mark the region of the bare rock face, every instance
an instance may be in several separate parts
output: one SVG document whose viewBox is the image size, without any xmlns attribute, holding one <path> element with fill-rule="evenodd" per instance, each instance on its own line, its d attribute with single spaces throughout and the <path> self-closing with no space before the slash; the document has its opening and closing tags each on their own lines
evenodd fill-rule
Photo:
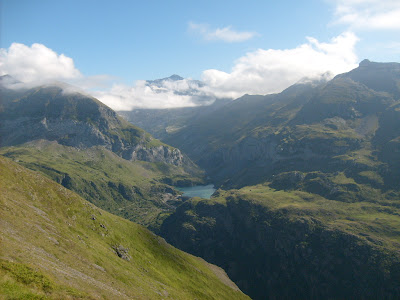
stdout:
<svg viewBox="0 0 400 300">
<path fill-rule="evenodd" d="M 168 146 L 153 138 L 150 134 L 120 118 L 115 112 L 92 97 L 77 93 L 65 93 L 62 88 L 55 86 L 48 86 L 26 91 L 21 98 L 15 99 L 11 96 L 6 97 L 5 89 L 1 89 L 1 94 L 4 99 L 0 112 L 0 125 L 1 146 L 10 146 L 20 144 L 34 140 L 43 139 L 57 142 L 63 145 L 79 148 L 88 148 L 94 146 L 102 146 L 109 150 L 126 159 L 153 162 L 162 162 L 178 166 L 182 166 L 189 159 L 185 159 L 180 150 Z"/>
<path fill-rule="evenodd" d="M 159 162 L 161 161 L 170 164 L 181 166 L 184 164 L 185 159 L 181 152 L 178 149 L 166 146 L 160 146 L 149 148 L 147 148 L 141 145 L 137 145 L 136 147 L 130 148 L 125 151 L 122 156 L 127 159 L 132 160 L 139 160 L 153 162 Z"/>
<path fill-rule="evenodd" d="M 129 249 L 125 248 L 121 245 L 116 245 L 112 247 L 116 254 L 121 258 L 127 261 L 129 261 L 131 260 L 131 256 L 129 254 Z"/>
</svg>

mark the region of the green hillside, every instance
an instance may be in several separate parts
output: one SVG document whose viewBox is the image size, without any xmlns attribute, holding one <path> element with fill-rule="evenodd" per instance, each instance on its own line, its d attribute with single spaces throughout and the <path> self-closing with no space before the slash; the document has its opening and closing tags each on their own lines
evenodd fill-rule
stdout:
<svg viewBox="0 0 400 300">
<path fill-rule="evenodd" d="M 222 270 L 208 264 L 198 258 L 179 251 L 141 226 L 103 211 L 83 199 L 76 194 L 36 172 L 28 170 L 6 158 L 0 157 L 0 245 L 0 292 L 2 299 L 190 299 L 247 299 L 224 274 Z"/>
<path fill-rule="evenodd" d="M 67 188 L 74 191 L 84 198 L 99 207 L 112 213 L 147 226 L 155 227 L 165 213 L 173 211 L 177 205 L 181 203 L 178 191 L 163 182 L 178 185 L 189 185 L 203 182 L 201 178 L 191 176 L 181 167 L 160 162 L 154 163 L 139 161 L 128 161 L 101 146 L 96 146 L 86 149 L 79 149 L 44 140 L 40 140 L 18 146 L 1 148 L 0 154 L 10 158 L 28 168 L 42 172 L 50 178 Z"/>
</svg>

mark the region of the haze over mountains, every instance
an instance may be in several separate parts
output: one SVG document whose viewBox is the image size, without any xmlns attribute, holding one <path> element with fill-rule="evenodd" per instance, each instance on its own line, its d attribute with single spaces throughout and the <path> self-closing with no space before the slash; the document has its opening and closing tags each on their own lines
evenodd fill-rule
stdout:
<svg viewBox="0 0 400 300">
<path fill-rule="evenodd" d="M 222 267 L 243 292 L 255 299 L 332 298 L 398 298 L 400 294 L 399 218 L 400 180 L 400 63 L 375 63 L 364 59 L 356 69 L 328 80 L 300 82 L 277 94 L 261 95 L 245 95 L 236 100 L 220 99 L 213 101 L 198 92 L 201 82 L 193 81 L 182 90 L 182 95 L 197 95 L 200 106 L 183 108 L 150 110 L 142 109 L 120 112 L 131 124 L 93 97 L 76 92 L 66 92 L 58 86 L 42 86 L 31 89 L 9 89 L 6 84 L 1 85 L 2 104 L 0 110 L 1 155 L 5 156 L 2 163 L 11 169 L 7 174 L 26 173 L 28 177 L 37 177 L 14 162 L 47 176 L 48 188 L 65 191 L 58 183 L 96 205 L 112 213 L 143 224 L 177 247 Z M 175 187 L 207 183 L 212 182 L 219 188 L 211 199 L 183 198 Z M 182 77 L 174 75 L 168 78 L 145 82 L 144 86 L 156 93 L 169 84 L 182 84 Z M 243 296 L 219 285 L 211 297 L 231 295 Z M 41 210 L 51 202 L 50 192 L 41 192 Z M 20 196 L 20 206 L 36 206 L 29 197 Z M 6 266 L 13 258 L 7 254 L 2 256 Z M 109 252 L 115 254 L 114 244 L 107 242 Z M 95 220 L 82 220 L 83 227 L 99 218 L 96 213 Z M 3 267 L 8 276 L 15 277 L 9 267 Z M 173 283 L 161 279 L 162 284 L 171 287 L 171 296 Z M 209 297 L 199 291 L 192 291 L 202 298 Z M 18 263 L 28 264 L 21 254 Z M 154 295 L 146 287 L 143 294 Z M 9 77 L 2 77 L 1 82 L 13 80 Z M 16 177 L 3 178 L 12 182 Z M 162 140 L 153 138 L 146 130 Z"/>
</svg>

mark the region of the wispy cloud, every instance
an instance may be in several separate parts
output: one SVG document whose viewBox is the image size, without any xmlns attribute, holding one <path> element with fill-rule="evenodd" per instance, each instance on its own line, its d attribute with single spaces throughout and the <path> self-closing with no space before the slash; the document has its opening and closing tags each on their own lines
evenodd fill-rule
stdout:
<svg viewBox="0 0 400 300">
<path fill-rule="evenodd" d="M 188 27 L 189 25 L 189 31 L 201 35 L 205 40 L 210 41 L 221 41 L 231 43 L 238 42 L 242 42 L 251 39 L 258 34 L 255 32 L 247 32 L 243 31 L 241 32 L 233 30 L 231 26 L 220 28 L 213 29 L 207 24 L 200 24 L 189 22 Z"/>
<path fill-rule="evenodd" d="M 334 19 L 334 23 L 339 24 L 345 24 L 354 29 L 375 30 L 396 30 L 400 29 L 400 0 L 332 0 L 336 4 Z"/>
</svg>

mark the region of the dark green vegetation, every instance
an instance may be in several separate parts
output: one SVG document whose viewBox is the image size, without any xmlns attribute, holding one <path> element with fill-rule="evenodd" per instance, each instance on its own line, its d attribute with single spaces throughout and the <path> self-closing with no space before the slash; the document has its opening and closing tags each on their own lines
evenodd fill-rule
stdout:
<svg viewBox="0 0 400 300">
<path fill-rule="evenodd" d="M 228 192 L 220 191 L 220 195 L 210 200 L 194 199 L 186 202 L 177 208 L 176 212 L 165 220 L 161 229 L 161 235 L 178 248 L 203 258 L 224 268 L 230 277 L 242 290 L 255 299 L 396 299 L 400 297 L 400 207 L 397 199 L 380 204 L 365 202 L 346 203 L 299 191 L 286 192 L 273 190 L 266 185 L 258 185 Z"/>
<path fill-rule="evenodd" d="M 203 260 L 176 249 L 141 226 L 103 211 L 83 199 L 73 192 L 38 173 L 27 169 L 5 158 L 0 157 L 0 294 L 3 299 L 192 299 L 247 299 L 227 277 L 221 269 L 208 264 Z"/>
</svg>

